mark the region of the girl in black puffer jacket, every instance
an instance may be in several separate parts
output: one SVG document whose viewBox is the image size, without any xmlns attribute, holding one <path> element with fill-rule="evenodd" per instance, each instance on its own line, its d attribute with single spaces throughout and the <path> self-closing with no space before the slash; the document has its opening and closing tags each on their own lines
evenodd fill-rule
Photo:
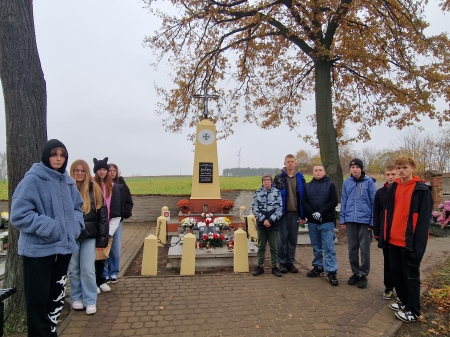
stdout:
<svg viewBox="0 0 450 337">
<path fill-rule="evenodd" d="M 122 223 L 123 219 L 128 219 L 132 214 L 133 203 L 131 193 L 123 178 L 119 175 L 119 170 L 116 164 L 110 163 L 108 165 L 108 174 L 111 179 L 116 185 L 120 185 L 122 187 L 121 200 L 121 220 L 118 229 L 114 232 L 113 241 L 109 257 L 106 262 L 104 272 L 103 274 L 109 282 L 116 283 L 119 272 L 120 262 L 120 256 L 122 236 Z"/>
<path fill-rule="evenodd" d="M 104 248 L 108 245 L 109 228 L 107 210 L 100 187 L 93 183 L 88 165 L 84 160 L 76 160 L 71 166 L 70 171 L 70 175 L 75 179 L 77 188 L 79 190 L 84 202 L 82 208 L 84 217 L 85 227 L 76 241 L 78 248 L 72 255 L 69 266 L 69 270 L 71 289 L 70 294 L 73 309 L 81 309 L 86 308 L 86 314 L 94 314 L 96 311 L 97 289 L 95 270 L 95 266 L 96 248 Z"/>
</svg>

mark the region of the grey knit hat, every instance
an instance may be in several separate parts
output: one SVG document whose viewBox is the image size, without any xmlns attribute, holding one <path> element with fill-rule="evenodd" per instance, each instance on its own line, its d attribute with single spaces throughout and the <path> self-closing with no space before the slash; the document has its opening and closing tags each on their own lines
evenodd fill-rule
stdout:
<svg viewBox="0 0 450 337">
<path fill-rule="evenodd" d="M 272 177 L 270 173 L 263 173 L 262 176 L 262 180 L 264 180 L 264 178 L 270 178 L 271 181 L 273 181 Z"/>
</svg>

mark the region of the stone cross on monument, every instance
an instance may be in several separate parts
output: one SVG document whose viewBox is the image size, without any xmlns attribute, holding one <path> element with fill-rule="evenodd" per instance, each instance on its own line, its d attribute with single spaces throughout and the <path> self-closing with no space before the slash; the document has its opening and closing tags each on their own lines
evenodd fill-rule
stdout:
<svg viewBox="0 0 450 337">
<path fill-rule="evenodd" d="M 204 102 L 203 117 L 204 119 L 208 119 L 208 98 L 217 99 L 220 97 L 218 95 L 214 94 L 208 94 L 207 90 L 207 86 L 205 85 L 203 89 L 204 91 L 203 95 L 201 94 L 196 94 L 192 96 L 195 98 L 203 98 Z"/>
</svg>

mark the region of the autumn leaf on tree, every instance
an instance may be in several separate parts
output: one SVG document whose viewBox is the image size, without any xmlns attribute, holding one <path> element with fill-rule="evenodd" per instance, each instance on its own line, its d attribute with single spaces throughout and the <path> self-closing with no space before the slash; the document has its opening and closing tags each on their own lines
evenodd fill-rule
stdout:
<svg viewBox="0 0 450 337">
<path fill-rule="evenodd" d="M 304 1 L 298 0 L 255 1 L 173 0 L 168 2 L 174 9 L 159 5 L 165 0 L 143 0 L 162 21 L 160 29 L 145 39 L 145 43 L 152 48 L 159 61 L 166 60 L 173 69 L 171 76 L 173 86 L 166 88 L 156 84 L 161 99 L 158 106 L 167 130 L 177 132 L 186 126 L 193 127 L 199 120 L 203 102 L 192 97 L 206 87 L 222 97 L 209 112 L 209 118 L 218 125 L 218 138 L 231 134 L 233 125 L 239 121 L 255 123 L 263 128 L 269 129 L 285 124 L 291 129 L 301 127 L 303 139 L 319 146 L 321 159 L 329 176 L 340 190 L 342 183 L 342 171 L 339 163 L 338 144 L 350 141 L 369 139 L 371 126 L 383 124 L 400 129 L 419 122 L 421 117 L 426 116 L 436 119 L 441 123 L 450 120 L 448 108 L 439 112 L 434 105 L 436 98 L 450 101 L 449 40 L 445 34 L 427 36 L 425 30 L 428 26 L 424 16 L 425 1 L 329 0 Z M 315 111 L 302 111 L 302 102 L 315 99 Z M 357 131 L 344 141 L 342 135 L 345 127 L 350 124 Z M 447 0 L 441 5 L 442 10 L 449 10 L 449 4 Z M 306 117 L 314 128 L 300 123 Z"/>
</svg>

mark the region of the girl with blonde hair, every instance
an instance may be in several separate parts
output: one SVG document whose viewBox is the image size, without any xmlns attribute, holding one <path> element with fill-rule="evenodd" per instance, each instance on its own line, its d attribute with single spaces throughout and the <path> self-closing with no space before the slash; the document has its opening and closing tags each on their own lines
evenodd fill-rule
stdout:
<svg viewBox="0 0 450 337">
<path fill-rule="evenodd" d="M 97 184 L 93 183 L 88 164 L 83 160 L 80 159 L 73 162 L 70 168 L 70 176 L 75 179 L 77 188 L 82 196 L 83 202 L 82 210 L 85 224 L 85 228 L 81 233 L 76 242 L 78 249 L 73 254 L 69 266 L 69 271 L 71 288 L 70 295 L 73 309 L 78 310 L 86 309 L 86 314 L 90 315 L 96 313 L 97 289 L 95 270 L 95 266 L 96 248 L 105 248 L 108 243 L 109 226 L 107 215 L 107 209 L 103 197 L 102 190 Z"/>
<path fill-rule="evenodd" d="M 109 225 L 109 236 L 113 236 L 119 225 L 121 218 L 121 204 L 122 185 L 120 184 L 114 183 L 108 174 L 108 164 L 107 166 L 108 157 L 106 157 L 102 160 L 93 159 L 94 165 L 94 182 L 101 188 L 107 209 L 107 213 Z M 105 260 L 97 260 L 95 262 L 97 285 L 102 292 L 107 292 L 111 290 L 107 283 L 106 277 L 104 276 Z M 114 238 L 113 243 L 114 245 Z"/>
</svg>

